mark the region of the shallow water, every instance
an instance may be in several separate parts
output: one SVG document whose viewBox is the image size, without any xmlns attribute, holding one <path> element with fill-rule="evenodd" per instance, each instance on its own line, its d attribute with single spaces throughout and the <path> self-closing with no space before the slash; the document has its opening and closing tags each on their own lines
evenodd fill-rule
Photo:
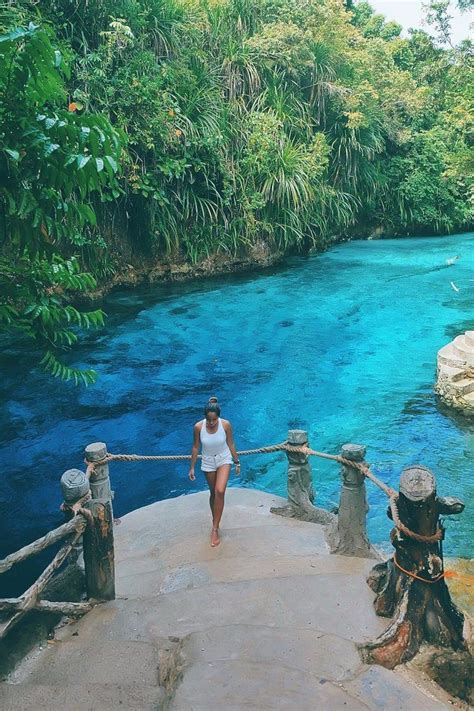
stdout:
<svg viewBox="0 0 474 711">
<path fill-rule="evenodd" d="M 471 499 L 474 425 L 439 408 L 433 393 L 437 350 L 459 333 L 474 326 L 474 233 L 449 237 L 345 243 L 321 255 L 289 259 L 284 266 L 256 274 L 230 276 L 185 284 L 163 285 L 109 295 L 104 306 L 109 315 L 106 329 L 85 339 L 70 362 L 94 367 L 99 374 L 98 384 L 86 389 L 60 383 L 30 368 L 31 351 L 7 347 L 2 356 L 2 400 L 0 454 L 3 470 L 0 486 L 0 556 L 15 549 L 61 522 L 59 478 L 65 469 L 82 466 L 84 445 L 94 441 L 106 441 L 110 452 L 161 453 L 189 453 L 193 426 L 210 394 L 218 394 L 225 416 L 233 422 L 238 449 L 250 448 L 283 441 L 289 428 L 307 429 L 312 447 L 335 454 L 345 441 L 366 444 L 367 458 L 376 473 L 396 488 L 402 467 L 418 462 L 434 469 L 440 494 Z M 116 516 L 163 498 L 189 493 L 206 486 L 201 473 L 193 485 L 187 478 L 186 463 L 114 464 L 111 468 Z M 286 494 L 286 457 L 281 454 L 242 458 L 242 478 L 231 483 Z M 446 551 L 450 555 L 472 556 L 473 513 L 469 510 L 447 522 Z M 338 500 L 339 468 L 331 462 L 312 460 L 318 506 L 332 507 Z M 388 546 L 389 523 L 384 495 L 369 483 L 369 533 L 372 541 Z M 444 263 L 456 254 L 462 257 L 451 267 Z"/>
</svg>

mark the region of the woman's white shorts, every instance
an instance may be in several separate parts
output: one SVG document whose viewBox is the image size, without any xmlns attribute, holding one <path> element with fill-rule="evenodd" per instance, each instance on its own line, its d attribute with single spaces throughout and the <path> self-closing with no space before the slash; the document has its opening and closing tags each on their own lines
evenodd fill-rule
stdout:
<svg viewBox="0 0 474 711">
<path fill-rule="evenodd" d="M 230 452 L 225 454 L 225 452 L 221 454 L 206 456 L 202 455 L 201 470 L 204 472 L 213 472 L 217 470 L 220 466 L 227 464 L 232 465 L 232 456 Z"/>
</svg>

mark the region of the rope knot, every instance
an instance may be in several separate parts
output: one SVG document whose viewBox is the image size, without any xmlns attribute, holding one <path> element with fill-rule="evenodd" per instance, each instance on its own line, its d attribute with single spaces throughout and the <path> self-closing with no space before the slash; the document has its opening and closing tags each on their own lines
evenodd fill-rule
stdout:
<svg viewBox="0 0 474 711">
<path fill-rule="evenodd" d="M 72 504 L 70 504 L 63 502 L 59 508 L 63 511 L 70 511 L 74 517 L 81 515 L 86 519 L 86 523 L 89 525 L 93 525 L 93 517 L 92 512 L 82 506 L 87 502 L 92 499 L 90 491 L 87 494 Z"/>
</svg>

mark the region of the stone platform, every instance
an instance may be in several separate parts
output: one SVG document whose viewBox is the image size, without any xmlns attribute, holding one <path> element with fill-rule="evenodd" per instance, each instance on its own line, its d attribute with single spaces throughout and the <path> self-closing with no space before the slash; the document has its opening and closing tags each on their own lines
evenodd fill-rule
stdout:
<svg viewBox="0 0 474 711">
<path fill-rule="evenodd" d="M 459 335 L 452 341 L 439 350 L 437 358 L 437 376 L 435 391 L 446 404 L 469 415 L 474 417 L 474 331 L 467 331 L 463 334 Z"/>
<path fill-rule="evenodd" d="M 115 530 L 117 600 L 100 605 L 82 619 L 59 628 L 48 646 L 30 655 L 0 688 L 0 707 L 6 711 L 102 711 L 123 710 L 230 711 L 287 709 L 293 711 L 436 711 L 461 706 L 436 686 L 406 669 L 389 670 L 362 665 L 355 643 L 374 639 L 388 623 L 375 615 L 372 608 L 373 596 L 364 579 L 374 560 L 329 555 L 322 526 L 271 515 L 270 507 L 285 504 L 281 498 L 253 490 L 231 489 L 227 494 L 220 547 L 209 546 L 210 520 L 206 492 L 160 502 L 130 513 Z"/>
</svg>

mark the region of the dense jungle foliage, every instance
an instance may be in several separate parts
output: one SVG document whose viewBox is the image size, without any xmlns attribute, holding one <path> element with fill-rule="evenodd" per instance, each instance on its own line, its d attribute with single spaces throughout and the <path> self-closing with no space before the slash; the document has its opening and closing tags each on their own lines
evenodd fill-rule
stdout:
<svg viewBox="0 0 474 711">
<path fill-rule="evenodd" d="M 263 245 L 278 252 L 325 246 L 331 239 L 380 233 L 392 235 L 446 233 L 470 228 L 473 213 L 472 80 L 469 42 L 453 48 L 449 35 L 449 0 L 432 0 L 428 13 L 435 37 L 419 29 L 402 39 L 400 26 L 374 13 L 369 3 L 336 0 L 43 0 L 20 0 L 0 3 L 0 233 L 0 329 L 17 329 L 40 344 L 44 366 L 58 376 L 91 382 L 95 374 L 68 368 L 57 355 L 71 346 L 81 328 L 103 323 L 101 311 L 82 312 L 67 303 L 70 291 L 93 289 L 97 277 L 108 279 L 120 264 L 120 239 L 126 240 L 135 254 L 154 259 L 171 254 L 195 262 L 217 252 L 236 254 Z M 462 10 L 472 6 L 472 0 L 458 0 Z"/>
</svg>

